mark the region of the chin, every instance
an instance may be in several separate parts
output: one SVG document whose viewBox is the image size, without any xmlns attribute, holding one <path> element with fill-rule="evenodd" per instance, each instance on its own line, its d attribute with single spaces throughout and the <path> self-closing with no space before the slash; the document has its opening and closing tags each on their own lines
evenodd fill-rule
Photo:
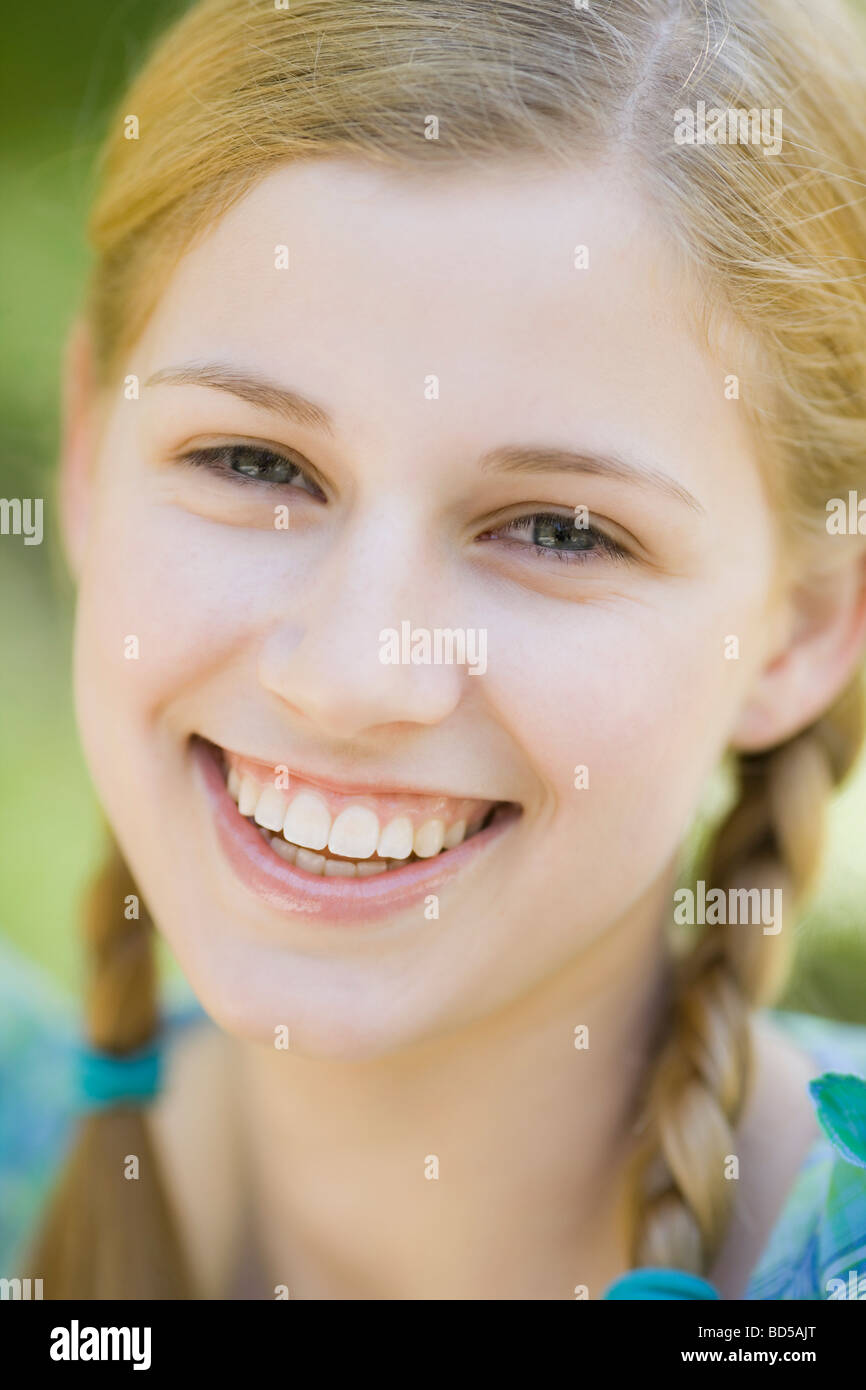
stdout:
<svg viewBox="0 0 866 1390">
<path fill-rule="evenodd" d="M 405 988 L 381 978 L 381 963 L 372 959 L 348 967 L 345 962 L 300 957 L 297 952 L 247 942 L 231 949 L 176 953 L 188 982 L 204 1010 L 218 1027 L 239 1041 L 257 1044 L 311 1059 L 353 1061 L 375 1059 L 419 1043 L 449 1028 L 444 1019 L 437 1022 L 433 1000 L 407 999 Z"/>
</svg>

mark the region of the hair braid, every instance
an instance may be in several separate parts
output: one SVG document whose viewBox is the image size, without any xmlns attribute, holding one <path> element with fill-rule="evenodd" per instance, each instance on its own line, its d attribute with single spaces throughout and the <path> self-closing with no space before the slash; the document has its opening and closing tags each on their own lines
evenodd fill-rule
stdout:
<svg viewBox="0 0 866 1390">
<path fill-rule="evenodd" d="M 729 1214 L 732 1190 L 723 1173 L 724 1157 L 735 1150 L 735 1131 L 753 1076 L 748 1018 L 755 1007 L 768 1004 L 777 995 L 788 969 L 796 911 L 813 883 L 820 861 L 826 805 L 832 789 L 851 768 L 863 739 L 863 690 L 859 676 L 826 714 L 807 730 L 765 754 L 740 757 L 740 797 L 716 836 L 707 865 L 708 888 L 781 887 L 788 930 L 771 936 L 746 923 L 711 925 L 678 969 L 668 1030 L 649 1086 L 641 1142 L 633 1160 L 632 1259 L 636 1266 L 675 1266 L 705 1274 L 719 1249 Z"/>
<path fill-rule="evenodd" d="M 139 1105 L 121 1104 L 85 1115 L 27 1261 L 27 1267 L 40 1271 L 47 1299 L 159 1298 L 178 1299 L 192 1296 L 187 1264 L 164 1186 L 144 1109 Z M 91 971 L 86 1004 L 86 1026 L 89 1043 L 98 1049 L 123 1055 L 147 1043 L 158 1027 L 157 984 L 152 922 L 142 903 L 137 918 L 126 918 L 125 902 L 137 889 L 113 837 L 107 860 L 90 887 L 85 904 L 85 937 Z M 139 1178 L 128 1180 L 123 1172 L 130 1154 L 139 1158 Z"/>
</svg>

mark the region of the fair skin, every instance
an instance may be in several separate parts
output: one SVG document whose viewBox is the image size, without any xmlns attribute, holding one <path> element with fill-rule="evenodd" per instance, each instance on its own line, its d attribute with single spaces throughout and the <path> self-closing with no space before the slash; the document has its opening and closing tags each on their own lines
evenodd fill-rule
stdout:
<svg viewBox="0 0 866 1390">
<path fill-rule="evenodd" d="M 625 183 L 592 172 L 509 169 L 428 179 L 371 170 L 360 163 L 317 161 L 272 172 L 183 259 L 124 369 L 142 383 L 139 400 L 90 390 L 86 335 L 75 336 L 69 358 L 63 488 L 66 544 L 78 584 L 75 703 L 94 784 L 161 931 L 220 1032 L 218 1046 L 195 1043 L 157 1110 L 157 1125 L 202 1286 L 216 1295 L 231 1255 L 238 1184 L 244 1182 L 263 1241 L 263 1281 L 303 1298 L 569 1298 L 580 1283 L 595 1297 L 626 1265 L 622 1171 L 671 966 L 664 942 L 679 844 L 724 747 L 767 747 L 810 723 L 848 681 L 862 646 L 866 616 L 861 570 L 846 561 L 807 603 L 790 587 L 754 444 L 741 409 L 724 395 L 725 365 L 701 347 L 670 244 Z M 226 858 L 189 744 L 192 734 L 257 761 L 355 789 L 469 798 L 520 805 L 517 815 L 438 887 L 438 918 L 425 915 L 425 897 L 348 922 L 289 908 L 240 876 Z M 762 1034 L 756 1087 L 737 1143 L 745 1171 L 731 1238 L 715 1272 L 724 1297 L 738 1297 L 814 1129 L 800 1054 Z M 474 678 L 463 665 L 383 665 L 378 634 L 408 618 L 414 627 L 484 629 L 488 669 Z M 217 361 L 303 395 L 332 420 L 293 419 L 210 384 L 147 381 L 165 369 Z M 282 450 L 303 472 L 275 488 L 184 464 L 180 453 L 229 440 Z M 508 521 L 580 508 L 630 559 L 597 547 L 569 563 L 532 547 L 533 524 L 505 533 Z M 204 1181 L 208 1152 L 227 1134 L 245 1136 L 238 1167 Z M 492 470 L 481 460 L 501 445 L 529 449 L 536 467 Z M 552 469 L 552 448 L 589 457 L 589 466 Z M 768 1116 L 785 1114 L 784 1142 L 767 1151 Z M 575 244 L 590 246 L 590 270 L 574 269 Z M 275 269 L 274 246 L 290 245 L 290 269 Z M 289 530 L 274 528 L 277 504 L 290 505 Z M 740 659 L 724 660 L 727 635 L 739 637 Z M 439 1157 L 439 1181 L 423 1176 L 429 1154 Z M 289 1050 L 274 1049 L 277 1027 L 289 1027 Z M 577 1026 L 588 1026 L 590 1047 L 574 1049 Z M 138 637 L 138 659 L 123 659 L 128 635 Z M 576 765 L 589 769 L 589 787 L 574 788 Z"/>
</svg>

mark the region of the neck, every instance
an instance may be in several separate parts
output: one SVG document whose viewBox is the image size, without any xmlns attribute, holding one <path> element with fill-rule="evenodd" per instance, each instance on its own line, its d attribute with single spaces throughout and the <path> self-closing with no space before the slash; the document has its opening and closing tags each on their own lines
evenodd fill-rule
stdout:
<svg viewBox="0 0 866 1390">
<path fill-rule="evenodd" d="M 630 1152 L 635 1119 L 670 990 L 670 966 L 656 903 L 619 924 L 520 1000 L 466 1028 L 369 1061 L 310 1060 L 258 1044 L 239 1044 L 241 1103 L 266 1286 L 287 1284 L 291 1298 L 573 1298 L 578 1284 L 594 1299 L 627 1264 L 623 1167 Z"/>
</svg>

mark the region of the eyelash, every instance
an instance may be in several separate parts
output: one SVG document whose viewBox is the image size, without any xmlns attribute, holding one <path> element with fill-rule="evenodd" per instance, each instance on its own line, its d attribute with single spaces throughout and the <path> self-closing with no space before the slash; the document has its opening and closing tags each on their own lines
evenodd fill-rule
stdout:
<svg viewBox="0 0 866 1390">
<path fill-rule="evenodd" d="M 304 489 L 324 501 L 324 493 L 299 463 L 277 450 L 251 444 L 234 443 L 199 448 L 180 456 L 179 461 L 189 466 L 202 468 L 241 484 L 251 484 L 260 488 L 281 490 L 292 485 L 299 478 L 310 486 Z M 243 452 L 260 460 L 274 461 L 294 471 L 291 479 L 275 480 L 251 476 L 231 467 L 226 458 L 236 452 Z"/>
<path fill-rule="evenodd" d="M 251 444 L 234 443 L 199 448 L 180 456 L 179 461 L 193 467 L 203 468 L 236 482 L 272 489 L 282 490 L 299 478 L 308 484 L 314 495 L 324 500 L 324 493 L 298 462 L 277 450 Z M 594 539 L 594 546 L 579 550 L 559 550 L 534 542 L 508 541 L 510 545 L 526 551 L 532 551 L 546 562 L 553 560 L 564 564 L 585 563 L 600 556 L 613 560 L 630 560 L 630 554 L 609 536 L 594 526 L 579 528 L 584 535 Z M 273 460 L 295 471 L 291 479 L 278 481 L 253 477 L 231 467 L 226 458 L 236 451 L 242 451 L 261 460 Z M 528 526 L 545 523 L 555 526 L 568 521 L 569 517 L 563 513 L 539 511 L 522 515 L 484 533 L 478 539 L 484 541 L 519 531 Z"/>
<path fill-rule="evenodd" d="M 594 544 L 590 547 L 578 550 L 556 550 L 536 542 L 507 542 L 526 551 L 532 551 L 547 561 L 554 560 L 559 563 L 572 564 L 585 564 L 602 556 L 610 560 L 626 561 L 631 558 L 627 550 L 595 526 L 578 528 L 584 536 L 593 538 Z M 557 524 L 567 522 L 570 518 L 562 513 L 542 512 L 524 514 L 485 533 L 481 539 L 494 538 L 502 534 L 515 533 L 526 527 L 541 523 Z"/>
</svg>

